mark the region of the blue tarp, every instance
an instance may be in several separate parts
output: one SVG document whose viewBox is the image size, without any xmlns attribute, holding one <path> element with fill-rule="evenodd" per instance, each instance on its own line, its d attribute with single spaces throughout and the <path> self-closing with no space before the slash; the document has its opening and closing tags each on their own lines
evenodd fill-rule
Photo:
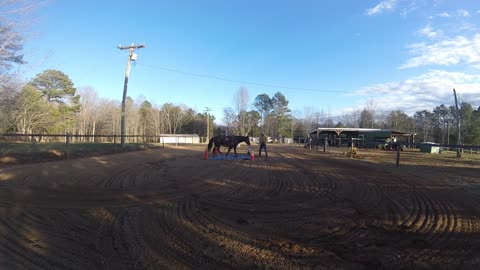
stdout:
<svg viewBox="0 0 480 270">
<path fill-rule="evenodd" d="M 215 156 L 212 154 L 209 155 L 209 160 L 251 160 L 251 156 L 247 154 L 237 154 L 237 158 L 233 153 L 231 153 L 227 156 L 224 155 L 226 154 L 219 154 L 216 156 Z"/>
</svg>

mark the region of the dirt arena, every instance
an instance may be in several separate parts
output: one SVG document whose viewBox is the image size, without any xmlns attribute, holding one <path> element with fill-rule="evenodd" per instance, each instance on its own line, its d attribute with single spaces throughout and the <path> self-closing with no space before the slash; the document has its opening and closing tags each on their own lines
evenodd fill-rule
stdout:
<svg viewBox="0 0 480 270">
<path fill-rule="evenodd" d="M 202 160 L 204 146 L 182 146 L 71 160 L 0 167 L 0 269 L 478 269 L 480 262 L 480 162 L 475 160 L 435 157 L 427 154 L 402 152 L 401 168 L 395 168 L 395 152 L 377 151 L 359 152 L 359 159 L 348 159 L 340 153 L 323 153 L 290 146 L 269 146 L 270 155 L 268 159 L 256 157 L 254 161 Z"/>
</svg>

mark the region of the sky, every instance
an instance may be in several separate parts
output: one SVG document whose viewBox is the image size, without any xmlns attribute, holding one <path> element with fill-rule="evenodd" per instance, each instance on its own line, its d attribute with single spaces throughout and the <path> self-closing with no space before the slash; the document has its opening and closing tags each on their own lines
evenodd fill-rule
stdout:
<svg viewBox="0 0 480 270">
<path fill-rule="evenodd" d="M 306 111 L 319 111 L 331 116 L 347 114 L 371 105 L 378 111 L 405 110 L 409 115 L 419 110 L 431 110 L 440 104 L 454 105 L 452 88 L 457 90 L 460 100 L 480 107 L 480 0 L 345 0 L 327 1 L 305 0 L 263 0 L 227 1 L 221 0 L 131 1 L 88 1 L 50 0 L 35 12 L 35 23 L 30 26 L 31 36 L 25 41 L 24 54 L 28 65 L 23 68 L 23 78 L 27 81 L 46 69 L 58 69 L 68 75 L 77 88 L 91 87 L 103 98 L 121 101 L 128 53 L 116 46 L 144 43 L 146 47 L 135 51 L 138 57 L 131 70 L 127 94 L 135 99 L 142 96 L 160 107 L 163 103 L 183 104 L 200 112 L 209 107 L 218 124 L 222 122 L 224 108 L 234 106 L 234 97 L 240 87 L 246 87 L 252 104 L 257 95 L 266 94 L 271 97 L 277 92 L 283 93 L 289 102 L 289 108 L 300 118 Z"/>
</svg>

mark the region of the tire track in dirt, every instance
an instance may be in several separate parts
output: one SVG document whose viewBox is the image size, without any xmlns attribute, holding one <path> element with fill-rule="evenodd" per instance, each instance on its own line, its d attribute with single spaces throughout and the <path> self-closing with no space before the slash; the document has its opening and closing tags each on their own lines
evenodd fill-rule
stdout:
<svg viewBox="0 0 480 270">
<path fill-rule="evenodd" d="M 399 229 L 411 233 L 421 235 L 418 237 L 409 237 L 405 239 L 399 239 L 399 242 L 407 245 L 409 241 L 424 247 L 421 251 L 417 251 L 413 256 L 418 257 L 430 257 L 434 259 L 436 264 L 452 263 L 447 258 L 450 256 L 443 256 L 446 249 L 455 250 L 464 250 L 455 256 L 461 255 L 465 249 L 466 239 L 455 239 L 457 234 L 472 232 L 474 231 L 472 218 L 460 218 L 457 213 L 457 210 L 449 200 L 443 199 L 436 195 L 434 191 L 420 183 L 424 179 L 417 179 L 415 185 L 400 177 L 397 181 L 404 184 L 399 184 L 401 191 L 396 193 L 397 197 L 391 196 L 389 202 L 392 205 L 399 205 L 403 201 L 411 201 L 416 202 L 410 206 L 406 205 L 411 211 L 404 217 L 398 217 L 396 223 L 391 224 L 393 229 Z"/>
<path fill-rule="evenodd" d="M 389 241 L 399 248 L 409 245 L 419 246 L 420 251 L 413 251 L 407 255 L 403 252 L 393 252 L 392 260 L 387 261 L 390 265 L 403 256 L 412 256 L 416 258 L 428 258 L 432 262 L 438 265 L 445 263 L 453 263 L 447 256 L 442 256 L 446 248 L 464 250 L 465 242 L 451 239 L 458 237 L 454 234 L 476 231 L 472 224 L 473 220 L 464 218 L 459 220 L 454 207 L 448 200 L 440 199 L 435 195 L 435 191 L 421 184 L 421 179 L 416 179 L 412 183 L 412 179 L 393 177 L 388 172 L 365 178 L 364 169 L 354 178 L 349 177 L 345 178 L 338 174 L 334 174 L 336 189 L 341 192 L 334 193 L 338 200 L 350 202 L 361 207 L 354 207 L 361 215 L 371 215 L 371 218 L 365 220 L 365 224 L 370 228 L 366 234 L 361 221 L 357 227 L 342 234 L 335 233 L 339 237 L 334 240 L 338 243 L 343 239 L 364 239 L 367 246 L 374 243 L 385 245 L 384 241 Z M 346 241 L 350 244 L 359 244 L 354 241 Z M 397 236 L 393 237 L 389 230 L 394 232 Z M 458 259 L 453 262 L 461 263 Z M 323 242 L 327 238 L 321 238 Z"/>
</svg>

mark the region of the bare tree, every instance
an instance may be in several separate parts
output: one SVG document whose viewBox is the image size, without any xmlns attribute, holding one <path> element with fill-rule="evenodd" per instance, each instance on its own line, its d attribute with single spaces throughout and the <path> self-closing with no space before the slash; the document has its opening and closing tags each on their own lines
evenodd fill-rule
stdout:
<svg viewBox="0 0 480 270">
<path fill-rule="evenodd" d="M 320 127 L 318 126 L 319 118 L 320 118 L 319 113 L 315 111 L 316 110 L 312 107 L 306 107 L 304 108 L 303 119 L 303 125 L 304 129 L 303 132 L 304 134 L 308 134 L 308 132 L 314 129 Z"/>
<path fill-rule="evenodd" d="M 358 127 L 358 121 L 357 123 L 358 115 L 361 114 L 357 111 L 355 111 L 353 112 L 348 114 L 344 112 L 340 118 L 342 120 L 340 120 L 344 125 L 346 127 L 353 128 Z"/>
<path fill-rule="evenodd" d="M 233 108 L 229 107 L 225 107 L 223 112 L 224 114 L 223 121 L 226 126 L 226 132 L 230 135 L 235 132 L 236 116 L 234 112 Z"/>
<path fill-rule="evenodd" d="M 2 83 L 0 83 L 0 133 L 3 133 L 7 131 L 14 131 L 15 127 L 15 103 L 20 91 L 21 87 L 21 83 L 12 77 L 10 80 L 6 80 Z"/>
<path fill-rule="evenodd" d="M 23 48 L 23 39 L 21 35 L 13 29 L 13 24 L 5 22 L 0 18 L 0 80 L 3 81 L 7 79 L 7 72 L 11 69 L 14 64 L 24 64 L 23 55 L 19 53 Z"/>
<path fill-rule="evenodd" d="M 376 113 L 377 105 L 378 104 L 374 103 L 373 98 L 370 98 L 370 101 L 366 103 L 364 110 L 367 110 L 368 112 L 371 116 L 371 120 L 369 124 L 371 126 L 365 126 L 368 128 L 374 128 L 375 126 Z"/>
<path fill-rule="evenodd" d="M 241 135 L 246 135 L 249 129 L 249 127 L 247 127 L 247 112 L 249 100 L 249 96 L 248 91 L 246 88 L 242 87 L 237 90 L 237 91 L 234 97 L 234 111 L 238 118 L 236 130 L 237 133 Z"/>
<path fill-rule="evenodd" d="M 80 101 L 80 111 L 77 115 L 77 120 L 78 134 L 81 135 L 88 135 L 86 134 L 94 135 L 98 126 L 96 117 L 98 96 L 95 90 L 91 87 L 86 87 L 79 89 Z"/>
<path fill-rule="evenodd" d="M 185 117 L 184 111 L 186 110 L 186 106 L 184 105 L 179 105 L 181 106 L 176 106 L 173 108 L 171 117 L 173 130 L 173 134 L 177 134 L 177 130 L 179 130 L 182 125 L 183 121 Z"/>
<path fill-rule="evenodd" d="M 23 64 L 25 63 L 22 52 L 26 31 L 25 25 L 33 19 L 26 17 L 30 14 L 38 7 L 43 4 L 43 1 L 27 0 L 0 0 L 0 83 L 3 81 L 8 80 L 11 75 L 9 73 L 12 68 L 17 65 Z"/>
</svg>

